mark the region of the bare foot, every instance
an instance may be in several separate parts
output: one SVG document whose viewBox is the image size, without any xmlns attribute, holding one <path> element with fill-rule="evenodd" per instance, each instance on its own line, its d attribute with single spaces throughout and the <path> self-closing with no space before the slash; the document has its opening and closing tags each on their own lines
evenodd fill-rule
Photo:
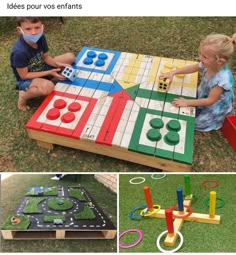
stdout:
<svg viewBox="0 0 236 255">
<path fill-rule="evenodd" d="M 30 108 L 26 103 L 26 99 L 24 99 L 25 93 L 27 92 L 23 91 L 19 91 L 18 103 L 17 104 L 18 109 L 22 111 L 26 111 L 30 109 Z"/>
</svg>

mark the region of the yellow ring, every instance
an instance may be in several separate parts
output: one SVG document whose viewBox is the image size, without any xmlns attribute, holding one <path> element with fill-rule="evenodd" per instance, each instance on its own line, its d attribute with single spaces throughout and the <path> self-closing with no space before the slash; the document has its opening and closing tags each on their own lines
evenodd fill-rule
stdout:
<svg viewBox="0 0 236 255">
<path fill-rule="evenodd" d="M 143 209 L 140 213 L 141 216 L 147 217 L 152 215 L 156 213 L 160 210 L 161 206 L 159 205 L 155 205 L 153 206 L 154 210 L 152 211 L 148 211 L 148 208 Z M 144 212 L 147 210 L 147 213 Z"/>
</svg>

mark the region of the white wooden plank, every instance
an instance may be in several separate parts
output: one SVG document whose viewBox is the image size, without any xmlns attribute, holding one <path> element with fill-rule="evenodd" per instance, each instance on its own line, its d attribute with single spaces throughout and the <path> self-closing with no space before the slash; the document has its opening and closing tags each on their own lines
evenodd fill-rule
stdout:
<svg viewBox="0 0 236 255">
<path fill-rule="evenodd" d="M 77 74 L 78 79 L 79 78 L 88 79 L 90 77 L 91 73 L 91 71 L 79 70 Z"/>
<path fill-rule="evenodd" d="M 79 95 L 80 92 L 82 88 L 81 86 L 70 85 L 70 87 L 69 85 L 66 91 L 66 93 L 74 94 L 75 95 Z"/>
<path fill-rule="evenodd" d="M 196 113 L 196 108 L 194 107 L 180 107 L 179 114 L 180 115 L 184 115 L 192 117 L 195 117 Z"/>
<path fill-rule="evenodd" d="M 172 105 L 173 104 L 169 102 L 165 102 L 164 106 L 164 110 L 162 111 L 178 114 L 179 112 L 179 107 L 176 107 Z"/>
<path fill-rule="evenodd" d="M 184 154 L 185 148 L 186 136 L 187 122 L 183 120 L 177 120 L 180 122 L 181 128 L 179 132 L 178 130 L 179 137 L 180 135 L 180 140 L 178 144 L 176 145 L 175 146 L 174 151 L 181 154 Z"/>
<path fill-rule="evenodd" d="M 163 101 L 156 100 L 150 99 L 148 107 L 148 109 L 158 110 L 159 111 L 163 111 L 164 105 L 165 102 Z"/>
<path fill-rule="evenodd" d="M 147 108 L 149 103 L 150 99 L 146 98 L 137 97 L 136 96 L 135 101 L 139 106 L 143 108 Z"/>
<path fill-rule="evenodd" d="M 112 141 L 112 145 L 120 146 L 123 136 L 124 133 L 119 131 L 116 131 L 115 135 L 114 136 Z"/>
<path fill-rule="evenodd" d="M 58 81 L 54 87 L 55 92 L 56 91 L 65 92 L 68 88 L 70 85 L 68 84 L 63 83 L 59 82 Z"/>
</svg>

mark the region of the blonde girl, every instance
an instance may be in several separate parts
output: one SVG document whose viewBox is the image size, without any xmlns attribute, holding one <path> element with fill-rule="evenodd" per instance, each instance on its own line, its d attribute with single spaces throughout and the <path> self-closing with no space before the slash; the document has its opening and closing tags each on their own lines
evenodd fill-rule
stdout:
<svg viewBox="0 0 236 255">
<path fill-rule="evenodd" d="M 181 97 L 173 100 L 173 105 L 177 107 L 187 107 L 192 106 L 196 107 L 196 118 L 195 129 L 199 131 L 206 131 L 217 130 L 221 128 L 225 118 L 229 114 L 233 112 L 234 94 L 234 78 L 227 64 L 228 60 L 233 54 L 236 41 L 236 33 L 231 37 L 221 34 L 210 34 L 200 43 L 199 52 L 199 58 L 200 62 L 197 64 L 188 66 L 165 73 L 160 76 L 160 79 L 168 78 L 171 82 L 175 74 L 186 74 L 199 71 L 202 74 L 200 83 L 197 92 L 197 99 L 186 99 Z"/>
</svg>

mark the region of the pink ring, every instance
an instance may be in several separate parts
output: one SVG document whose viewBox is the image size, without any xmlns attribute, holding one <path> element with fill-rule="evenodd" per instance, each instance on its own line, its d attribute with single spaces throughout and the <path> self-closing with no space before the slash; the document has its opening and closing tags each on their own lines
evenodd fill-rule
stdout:
<svg viewBox="0 0 236 255">
<path fill-rule="evenodd" d="M 142 231 L 138 229 L 129 229 L 127 230 L 126 230 L 121 233 L 120 232 L 119 239 L 119 247 L 125 249 L 132 248 L 138 244 L 142 241 L 143 235 Z M 125 234 L 130 233 L 130 232 L 134 232 L 138 233 L 139 237 L 138 236 L 138 240 L 133 243 L 129 245 L 122 244 L 120 240 Z"/>
</svg>

